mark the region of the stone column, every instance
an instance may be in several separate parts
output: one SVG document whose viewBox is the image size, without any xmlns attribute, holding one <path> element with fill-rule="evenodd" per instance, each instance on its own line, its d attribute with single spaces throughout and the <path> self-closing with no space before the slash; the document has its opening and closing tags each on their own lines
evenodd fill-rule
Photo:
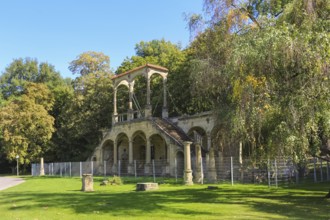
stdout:
<svg viewBox="0 0 330 220">
<path fill-rule="evenodd" d="M 118 172 L 117 165 L 118 167 L 117 163 L 118 165 L 117 159 L 118 161 L 118 155 L 117 148 L 118 150 L 117 144 L 117 140 L 115 140 L 114 143 L 113 158 L 113 162 L 112 171 L 113 173 L 117 173 Z"/>
<path fill-rule="evenodd" d="M 129 140 L 129 157 L 128 172 L 130 174 L 134 174 L 134 170 L 133 157 L 133 141 L 131 140 Z"/>
<path fill-rule="evenodd" d="M 185 185 L 193 185 L 193 180 L 191 166 L 191 157 L 190 146 L 192 143 L 193 142 L 185 141 L 184 144 L 184 181 Z"/>
<path fill-rule="evenodd" d="M 163 82 L 163 103 L 162 114 L 162 118 L 168 118 L 168 113 L 167 100 L 167 96 L 166 91 L 167 93 L 167 77 L 164 77 Z"/>
<path fill-rule="evenodd" d="M 201 159 L 202 155 L 201 154 L 201 147 L 200 143 L 195 143 L 196 160 L 196 162 L 195 177 L 194 175 L 195 182 L 200 183 L 202 182 L 202 177 L 201 162 L 202 162 Z"/>
<path fill-rule="evenodd" d="M 128 113 L 127 118 L 128 116 L 128 121 L 132 120 L 133 118 L 134 120 L 133 111 L 133 102 L 132 104 L 133 100 L 132 102 L 133 98 L 133 86 L 131 81 L 129 84 L 129 98 L 128 109 Z"/>
<path fill-rule="evenodd" d="M 113 99 L 114 104 L 114 108 L 113 115 L 112 124 L 114 124 L 118 122 L 118 118 L 117 107 L 117 90 L 115 87 L 114 92 L 114 101 Z"/>
<path fill-rule="evenodd" d="M 44 159 L 43 156 L 40 160 L 40 176 L 44 176 L 45 175 L 44 168 Z"/>
<path fill-rule="evenodd" d="M 146 118 L 150 118 L 152 115 L 152 108 L 150 102 L 150 92 L 151 94 L 150 87 L 150 78 L 148 74 L 147 75 L 147 101 L 145 109 L 145 116 Z"/>
<path fill-rule="evenodd" d="M 214 150 L 212 146 L 209 151 L 209 163 L 208 174 L 208 178 L 209 182 L 213 183 L 217 182 L 217 177 L 215 165 Z"/>
<path fill-rule="evenodd" d="M 166 169 L 165 173 L 166 175 L 170 175 L 170 167 L 171 151 L 171 146 L 166 144 L 167 143 L 165 143 L 167 147 L 166 163 Z"/>
<path fill-rule="evenodd" d="M 145 174 L 150 174 L 151 158 L 151 145 L 150 140 L 151 139 L 147 138 L 146 145 L 146 159 L 145 170 Z"/>
</svg>

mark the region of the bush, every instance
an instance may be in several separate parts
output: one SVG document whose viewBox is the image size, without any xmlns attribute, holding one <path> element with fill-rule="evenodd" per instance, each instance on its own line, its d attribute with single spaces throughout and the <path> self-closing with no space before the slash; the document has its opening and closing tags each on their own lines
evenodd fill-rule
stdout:
<svg viewBox="0 0 330 220">
<path fill-rule="evenodd" d="M 115 175 L 111 178 L 108 178 L 108 184 L 111 185 L 122 185 L 123 183 L 123 179 L 122 181 L 121 177 Z"/>
</svg>

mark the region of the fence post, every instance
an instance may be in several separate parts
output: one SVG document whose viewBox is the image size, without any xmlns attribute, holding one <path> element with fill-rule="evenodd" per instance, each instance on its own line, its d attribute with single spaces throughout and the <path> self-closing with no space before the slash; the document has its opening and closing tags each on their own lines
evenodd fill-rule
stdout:
<svg viewBox="0 0 330 220">
<path fill-rule="evenodd" d="M 121 172 L 121 160 L 119 160 L 118 163 L 118 174 L 119 178 L 121 175 L 120 170 Z"/>
<path fill-rule="evenodd" d="M 64 176 L 68 175 L 67 174 L 66 170 L 67 164 L 68 163 L 64 162 Z"/>
<path fill-rule="evenodd" d="M 204 174 L 203 169 L 203 160 L 201 155 L 201 168 L 200 166 L 201 170 L 201 184 L 203 185 Z"/>
<path fill-rule="evenodd" d="M 91 173 L 93 177 L 93 160 L 91 160 Z"/>
<path fill-rule="evenodd" d="M 155 165 L 154 160 L 152 160 L 153 166 L 153 174 L 154 184 L 156 182 L 155 175 Z"/>
<path fill-rule="evenodd" d="M 136 164 L 136 160 L 134 160 L 134 168 L 135 180 L 137 177 L 137 171 L 136 168 L 137 170 Z"/>
<path fill-rule="evenodd" d="M 80 178 L 82 178 L 82 162 L 80 162 Z"/>
<path fill-rule="evenodd" d="M 233 179 L 233 157 L 231 157 L 231 185 L 235 184 L 232 182 L 234 182 Z"/>
<path fill-rule="evenodd" d="M 60 163 L 60 175 L 62 178 L 62 163 Z"/>
<path fill-rule="evenodd" d="M 317 181 L 316 168 L 316 159 L 314 156 L 313 160 L 314 166 L 314 183 L 318 182 Z"/>
<path fill-rule="evenodd" d="M 104 177 L 106 177 L 106 161 L 104 161 Z"/>
<path fill-rule="evenodd" d="M 54 165 L 53 167 L 54 164 L 53 163 L 51 164 L 52 176 L 54 176 L 54 168 L 53 170 Z"/>
<path fill-rule="evenodd" d="M 268 179 L 268 183 L 269 189 L 271 187 L 270 176 L 270 161 L 268 158 L 267 165 L 267 171 Z"/>
<path fill-rule="evenodd" d="M 275 183 L 277 189 L 278 186 L 278 174 L 277 163 L 276 158 L 274 162 L 275 168 Z"/>
<path fill-rule="evenodd" d="M 321 178 L 321 182 L 323 182 L 323 163 L 321 162 L 323 162 L 321 158 L 320 163 L 320 170 Z"/>
<path fill-rule="evenodd" d="M 329 181 L 329 162 L 327 160 L 327 170 L 326 168 L 327 172 L 327 181 Z"/>
<path fill-rule="evenodd" d="M 175 157 L 175 177 L 177 183 L 177 159 Z"/>
</svg>

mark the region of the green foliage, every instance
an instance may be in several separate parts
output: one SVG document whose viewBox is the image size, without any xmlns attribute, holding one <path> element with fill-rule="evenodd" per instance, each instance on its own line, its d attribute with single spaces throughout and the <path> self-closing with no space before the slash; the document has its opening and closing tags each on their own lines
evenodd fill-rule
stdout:
<svg viewBox="0 0 330 220">
<path fill-rule="evenodd" d="M 89 51 L 81 54 L 74 60 L 70 62 L 69 69 L 72 73 L 76 74 L 80 74 L 82 76 L 92 73 L 98 73 L 96 72 L 107 73 L 111 73 L 110 68 L 110 60 L 109 56 L 106 55 L 101 52 Z"/>
<path fill-rule="evenodd" d="M 108 180 L 108 184 L 113 185 L 123 185 L 124 183 L 121 177 L 114 175 L 113 177 L 109 177 Z"/>
<path fill-rule="evenodd" d="M 73 93 L 68 97 L 59 117 L 56 137 L 54 140 L 56 147 L 54 150 L 59 160 L 85 160 L 91 153 L 99 142 L 102 135 L 101 129 L 111 127 L 112 112 L 113 106 L 113 91 L 111 78 L 111 74 L 98 72 L 99 73 L 92 73 L 76 78 L 73 83 L 75 89 Z"/>
<path fill-rule="evenodd" d="M 246 9 L 249 5 L 256 9 L 256 3 L 261 4 L 275 3 L 275 1 L 243 1 L 240 5 L 236 5 L 235 1 L 228 1 L 235 4 L 225 5 L 219 3 L 225 1 L 206 1 L 214 16 L 210 18 L 214 25 L 198 36 L 191 46 L 193 61 L 194 61 L 193 78 L 196 83 L 196 89 L 212 99 L 219 119 L 217 136 L 221 144 L 228 145 L 237 144 L 237 140 L 242 141 L 256 160 L 260 155 L 271 157 L 281 155 L 289 155 L 298 161 L 302 161 L 308 155 L 318 155 L 320 148 L 330 136 L 320 133 L 328 131 L 324 123 L 330 105 L 329 56 L 330 58 L 329 26 L 325 25 L 325 18 L 329 17 L 329 2 L 320 0 L 312 4 L 311 1 L 277 1 L 283 13 L 276 19 L 257 16 L 253 13 L 261 28 L 255 28 L 253 19 L 249 17 L 253 22 L 239 22 L 231 13 L 235 8 Z M 218 17 L 220 7 L 225 13 Z M 266 14 L 272 12 L 263 6 Z M 241 32 L 232 32 L 239 27 Z"/>
<path fill-rule="evenodd" d="M 24 90 L 26 83 L 30 82 L 39 83 L 43 83 L 47 84 L 49 88 L 53 88 L 65 84 L 59 73 L 55 70 L 54 66 L 44 62 L 38 64 L 38 61 L 36 59 L 26 58 L 25 59 L 19 58 L 21 59 L 16 59 L 6 68 L 5 72 L 1 75 L 0 80 L 0 91 L 2 95 L 5 99 L 9 99 L 9 98 L 21 95 Z"/>
<path fill-rule="evenodd" d="M 21 164 L 27 164 L 41 156 L 46 152 L 49 146 L 49 141 L 54 131 L 54 118 L 47 113 L 52 107 L 54 101 L 50 92 L 46 86 L 42 84 L 28 83 L 26 88 L 23 92 L 22 96 L 9 102 L 4 106 L 0 108 L 0 119 L 1 123 L 0 128 L 2 136 L 0 136 L 1 149 L 5 154 L 8 160 L 15 160 L 16 155 L 20 156 L 19 160 Z"/>
</svg>

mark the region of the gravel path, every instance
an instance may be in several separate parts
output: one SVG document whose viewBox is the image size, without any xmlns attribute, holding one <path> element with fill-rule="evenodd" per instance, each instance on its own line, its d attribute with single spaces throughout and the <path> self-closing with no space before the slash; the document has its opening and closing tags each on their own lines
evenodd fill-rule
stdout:
<svg viewBox="0 0 330 220">
<path fill-rule="evenodd" d="M 15 177 L 0 177 L 0 190 L 3 190 L 16 185 L 23 183 L 24 181 L 23 179 Z"/>
</svg>

